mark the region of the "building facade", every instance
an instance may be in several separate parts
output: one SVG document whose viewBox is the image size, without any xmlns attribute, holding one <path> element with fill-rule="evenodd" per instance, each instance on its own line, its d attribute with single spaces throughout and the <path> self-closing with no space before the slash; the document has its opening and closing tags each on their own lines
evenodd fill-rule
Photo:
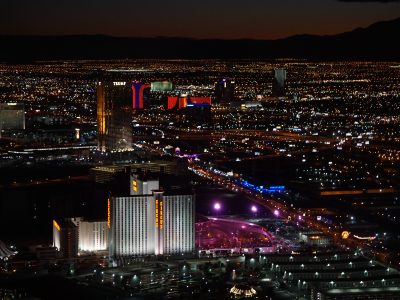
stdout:
<svg viewBox="0 0 400 300">
<path fill-rule="evenodd" d="M 1 130 L 25 130 L 25 118 L 24 105 L 19 103 L 0 103 L 0 136 L 1 134 Z"/>
<path fill-rule="evenodd" d="M 273 74 L 274 78 L 273 77 L 272 91 L 272 95 L 275 97 L 281 97 L 285 96 L 285 86 L 287 73 L 285 69 L 275 69 Z"/>
<path fill-rule="evenodd" d="M 150 180 L 147 182 L 134 178 L 131 187 L 132 189 L 132 195 L 127 197 L 111 197 L 109 201 L 108 210 L 108 222 L 110 229 L 110 240 L 109 244 L 110 258 L 116 262 L 119 258 L 150 255 L 172 255 L 193 253 L 195 249 L 195 196 L 189 193 L 175 193 L 171 194 L 156 190 L 149 190 L 154 187 L 158 187 L 158 183 L 156 184 Z M 152 193 L 139 195 L 138 191 L 143 191 L 143 193 Z"/>
<path fill-rule="evenodd" d="M 157 179 L 146 176 L 144 177 L 140 175 L 132 173 L 130 176 L 130 194 L 131 196 L 136 195 L 150 195 L 155 191 L 159 189 L 159 180 Z"/>
<path fill-rule="evenodd" d="M 79 235 L 78 228 L 69 218 L 64 220 L 60 221 L 53 220 L 53 246 L 57 248 L 61 252 L 63 257 L 68 258 L 75 258 L 78 254 L 78 237 Z"/>
<path fill-rule="evenodd" d="M 74 257 L 83 252 L 89 252 L 106 251 L 108 248 L 108 239 L 109 229 L 106 221 L 87 221 L 82 218 L 67 218 L 59 221 L 53 220 L 53 246 L 57 248 L 65 257 Z"/>
<path fill-rule="evenodd" d="M 87 221 L 80 218 L 75 218 L 74 222 L 78 228 L 78 233 L 79 237 L 78 242 L 78 246 L 79 252 L 87 252 L 106 251 L 108 248 L 108 227 L 106 221 Z"/>
<path fill-rule="evenodd" d="M 159 81 L 155 82 L 151 82 L 151 92 L 169 92 L 174 90 L 174 87 L 172 82 L 166 81 Z"/>
<path fill-rule="evenodd" d="M 136 81 L 132 83 L 132 106 L 133 110 L 139 110 L 144 108 L 145 107 L 144 100 L 144 96 L 145 90 L 150 89 L 151 86 L 143 83 L 141 82 Z"/>
<path fill-rule="evenodd" d="M 96 183 L 106 183 L 111 181 L 119 171 L 120 172 L 130 169 L 129 170 L 135 173 L 139 173 L 146 172 L 150 173 L 173 174 L 177 174 L 181 173 L 186 170 L 186 165 L 180 166 L 181 161 L 174 160 L 176 161 L 155 161 L 139 163 L 128 164 L 108 165 L 104 165 L 92 168 L 90 171 L 91 176 Z"/>
<path fill-rule="evenodd" d="M 132 136 L 133 132 L 132 127 L 132 84 L 128 81 L 99 81 L 97 84 L 97 115 L 98 137 L 98 150 L 105 152 L 130 150 L 132 147 Z"/>
</svg>

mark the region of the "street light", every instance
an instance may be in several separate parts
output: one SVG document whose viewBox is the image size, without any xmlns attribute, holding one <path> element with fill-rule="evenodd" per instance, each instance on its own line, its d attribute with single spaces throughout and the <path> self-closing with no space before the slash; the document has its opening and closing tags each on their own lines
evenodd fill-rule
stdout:
<svg viewBox="0 0 400 300">
<path fill-rule="evenodd" d="M 258 210 L 257 206 L 253 205 L 251 207 L 251 211 L 256 217 L 256 215 L 258 211 Z"/>
<path fill-rule="evenodd" d="M 222 207 L 220 203 L 218 202 L 216 202 L 213 207 L 217 214 L 219 213 Z"/>
</svg>

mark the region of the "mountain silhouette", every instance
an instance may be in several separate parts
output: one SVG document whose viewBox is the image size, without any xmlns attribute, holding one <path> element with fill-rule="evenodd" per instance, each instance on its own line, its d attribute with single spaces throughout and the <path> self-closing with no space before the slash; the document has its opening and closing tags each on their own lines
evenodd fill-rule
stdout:
<svg viewBox="0 0 400 300">
<path fill-rule="evenodd" d="M 102 35 L 39 36 L 0 36 L 0 62 L 27 62 L 37 60 L 103 59 L 154 58 L 170 58 L 191 59 L 210 58 L 233 59 L 253 59 L 292 58 L 346 60 L 400 60 L 400 45 L 397 40 L 400 29 L 400 18 L 394 20 L 375 23 L 366 28 L 358 28 L 352 31 L 339 34 L 322 36 L 314 35 L 297 35 L 282 39 L 272 40 L 258 40 L 246 39 L 234 40 L 178 38 L 161 37 L 151 38 L 117 37 Z"/>
</svg>

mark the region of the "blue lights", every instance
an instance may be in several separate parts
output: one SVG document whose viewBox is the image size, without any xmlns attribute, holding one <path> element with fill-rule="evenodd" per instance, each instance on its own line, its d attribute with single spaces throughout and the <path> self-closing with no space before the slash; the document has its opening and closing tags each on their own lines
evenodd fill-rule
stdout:
<svg viewBox="0 0 400 300">
<path fill-rule="evenodd" d="M 238 184 L 242 185 L 243 187 L 248 188 L 254 191 L 256 191 L 262 193 L 273 193 L 285 191 L 286 187 L 284 186 L 271 186 L 266 188 L 263 186 L 257 186 L 248 182 L 247 180 L 236 180 L 235 182 Z"/>
<path fill-rule="evenodd" d="M 271 187 L 268 189 L 272 190 L 281 190 L 279 191 L 285 190 L 285 186 L 270 186 Z"/>
<path fill-rule="evenodd" d="M 269 194 L 274 193 L 278 193 L 282 192 L 286 190 L 286 186 L 275 186 L 265 187 L 262 185 L 258 186 L 251 183 L 244 179 L 231 179 L 231 182 L 238 185 L 256 192 L 263 193 L 267 193 Z M 221 176 L 229 177 L 226 173 L 217 169 L 210 168 L 211 171 L 215 174 Z"/>
<path fill-rule="evenodd" d="M 211 106 L 207 103 L 190 103 L 185 106 L 187 107 L 207 107 Z"/>
</svg>

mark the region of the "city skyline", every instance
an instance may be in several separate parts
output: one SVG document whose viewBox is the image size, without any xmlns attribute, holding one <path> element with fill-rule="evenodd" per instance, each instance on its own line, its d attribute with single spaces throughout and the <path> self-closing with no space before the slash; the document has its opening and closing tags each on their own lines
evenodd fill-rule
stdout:
<svg viewBox="0 0 400 300">
<path fill-rule="evenodd" d="M 276 299 L 275 295 L 284 294 L 281 299 L 327 299 L 339 289 L 344 296 L 351 297 L 355 288 L 359 298 L 394 299 L 400 294 L 399 218 L 400 172 L 399 123 L 400 68 L 398 62 L 372 61 L 313 61 L 302 59 L 258 60 L 148 60 L 67 61 L 1 65 L 0 72 L 0 115 L 7 113 L 0 140 L 0 218 L 1 222 L 0 243 L 1 293 L 15 297 L 22 294 L 51 300 L 55 294 L 46 288 L 56 279 L 60 284 L 58 299 L 115 299 L 123 297 L 165 299 L 165 295 L 187 299 L 231 299 L 244 293 L 252 297 Z M 150 87 L 142 109 L 133 109 L 135 96 L 132 86 L 139 82 Z M 25 118 L 19 117 L 22 106 Z"/>
<path fill-rule="evenodd" d="M 74 0 L 65 2 L 14 0 L 0 3 L 0 199 L 0 299 L 83 299 L 106 300 L 132 299 L 245 300 L 319 300 L 400 299 L 400 46 L 397 40 L 400 30 L 400 0 L 258 0 L 182 1 Z"/>
<path fill-rule="evenodd" d="M 315 0 L 299 1 L 292 0 L 282 1 L 268 1 L 261 3 L 255 1 L 245 4 L 239 1 L 221 1 L 217 3 L 207 0 L 200 5 L 180 0 L 176 0 L 167 4 L 157 1 L 140 4 L 140 11 L 137 4 L 121 0 L 109 2 L 102 0 L 95 3 L 76 1 L 53 4 L 47 0 L 32 3 L 25 1 L 8 2 L 1 4 L 0 35 L 56 35 L 101 34 L 123 37 L 155 37 L 159 36 L 172 37 L 185 37 L 203 39 L 211 38 L 232 39 L 277 39 L 302 34 L 330 35 L 352 30 L 361 27 L 365 27 L 375 22 L 394 19 L 399 17 L 400 7 L 400 1 L 341 1 L 329 0 L 319 1 Z M 30 12 L 27 16 L 26 11 Z"/>
</svg>

